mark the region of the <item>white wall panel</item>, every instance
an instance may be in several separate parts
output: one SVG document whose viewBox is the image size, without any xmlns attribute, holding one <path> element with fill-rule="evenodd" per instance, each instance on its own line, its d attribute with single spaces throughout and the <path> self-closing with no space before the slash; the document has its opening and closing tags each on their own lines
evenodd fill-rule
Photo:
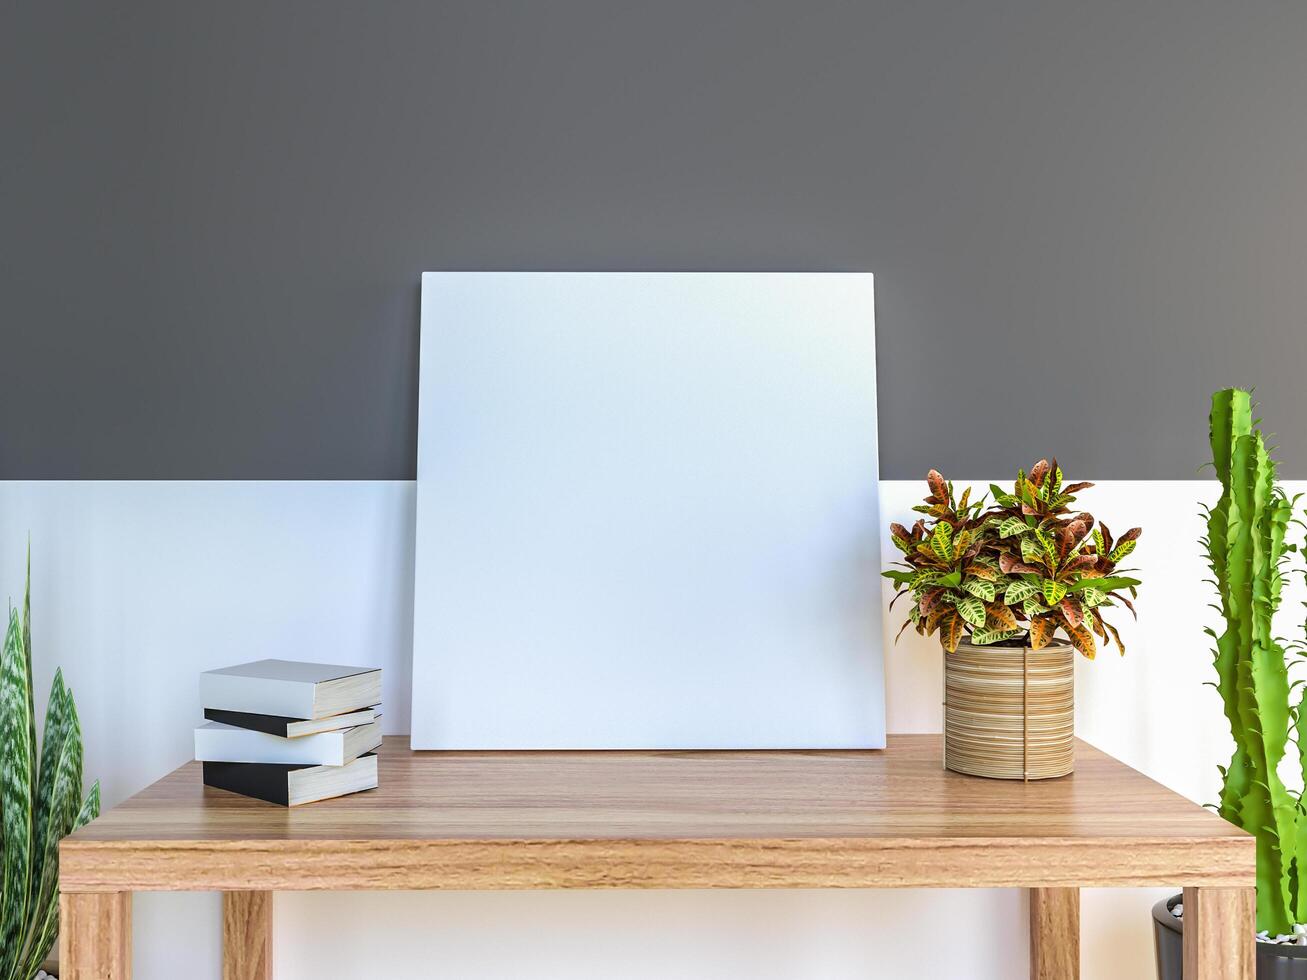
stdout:
<svg viewBox="0 0 1307 980">
<path fill-rule="evenodd" d="M 192 729 L 200 719 L 196 674 L 205 669 L 259 657 L 286 657 L 383 666 L 384 730 L 407 731 L 411 596 L 413 487 L 403 482 L 0 482 L 0 595 L 21 603 L 24 547 L 30 532 L 33 557 L 33 652 L 37 699 L 42 714 L 55 666 L 61 666 L 75 694 L 86 742 L 86 773 L 101 780 L 106 805 L 113 805 L 192 757 Z M 135 917 L 137 977 L 145 979 L 175 976 L 182 967 L 193 980 L 219 977 L 219 906 L 215 895 L 140 896 Z"/>
<path fill-rule="evenodd" d="M 23 545 L 30 529 L 33 544 L 35 665 L 42 704 L 56 663 L 62 665 L 77 694 L 87 740 L 88 771 L 102 778 L 108 803 L 117 802 L 190 757 L 190 728 L 199 715 L 194 676 L 200 669 L 248 657 L 286 655 L 381 663 L 385 671 L 388 733 L 407 731 L 414 486 L 409 483 L 182 483 L 0 483 L 0 595 L 21 598 Z M 383 969 L 402 976 L 548 979 L 596 976 L 727 978 L 849 978 L 954 975 L 959 948 L 970 951 L 969 979 L 1005 980 L 1025 970 L 1026 938 L 1023 899 L 1013 891 L 294 894 L 278 896 L 276 950 L 279 980 L 358 976 Z M 1214 484 L 1195 482 L 1105 482 L 1081 500 L 1117 532 L 1137 522 L 1146 529 L 1133 559 L 1145 580 L 1138 624 L 1125 617 L 1126 658 L 1109 651 L 1077 668 L 1079 734 L 1200 803 L 1216 798 L 1216 765 L 1228 756 L 1229 736 L 1214 691 L 1203 625 L 1213 620 L 1199 546 L 1198 502 L 1215 498 Z M 189 980 L 218 979 L 218 903 L 213 895 L 144 896 L 136 901 L 136 963 L 140 980 L 162 980 L 184 969 Z M 1083 897 L 1085 980 L 1147 980 L 1153 972 L 1148 906 L 1162 891 L 1092 890 Z M 938 731 L 942 669 L 933 645 L 910 633 L 885 651 L 889 730 Z M 881 484 L 883 520 L 904 519 L 925 485 L 890 480 Z M 1282 633 L 1299 634 L 1301 584 L 1295 580 L 1286 599 Z"/>
</svg>

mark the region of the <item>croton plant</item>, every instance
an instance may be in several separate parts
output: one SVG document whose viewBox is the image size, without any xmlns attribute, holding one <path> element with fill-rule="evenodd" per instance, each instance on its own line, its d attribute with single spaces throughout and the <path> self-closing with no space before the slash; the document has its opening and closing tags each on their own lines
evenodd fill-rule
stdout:
<svg viewBox="0 0 1307 980">
<path fill-rule="evenodd" d="M 915 510 L 925 515 L 910 529 L 891 523 L 892 538 L 904 556 L 900 568 L 883 573 L 901 588 L 894 601 L 908 594 L 913 602 L 901 631 L 912 624 L 921 635 L 939 635 L 945 649 L 952 653 L 966 636 L 975 645 L 1001 644 L 1045 647 L 1060 629 L 1079 652 L 1092 659 L 1097 649 L 1096 637 L 1125 651 L 1117 630 L 1104 619 L 1104 611 L 1120 603 L 1131 611 L 1139 580 L 1119 573 L 1118 564 L 1132 552 L 1142 531 L 1135 527 L 1117 538 L 1090 514 L 1073 510 L 1076 494 L 1093 486 L 1088 482 L 1063 486 L 1063 473 L 1056 461 L 1041 460 L 1028 472 L 1020 471 L 1011 493 L 991 484 L 992 502 L 973 500 L 970 487 L 955 497 L 953 484 L 933 469 L 926 477 L 930 493 Z"/>
</svg>

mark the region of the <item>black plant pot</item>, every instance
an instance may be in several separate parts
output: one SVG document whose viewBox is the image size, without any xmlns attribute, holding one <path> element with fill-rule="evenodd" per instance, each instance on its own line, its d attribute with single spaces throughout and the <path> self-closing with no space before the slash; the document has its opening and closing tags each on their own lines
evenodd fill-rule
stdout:
<svg viewBox="0 0 1307 980">
<path fill-rule="evenodd" d="M 1176 895 L 1155 904 L 1153 909 L 1156 955 L 1159 980 L 1183 980 L 1182 942 L 1183 920 L 1172 915 L 1171 908 L 1181 901 L 1182 896 Z M 1256 961 L 1256 980 L 1307 980 L 1307 947 L 1281 946 L 1257 942 Z"/>
</svg>

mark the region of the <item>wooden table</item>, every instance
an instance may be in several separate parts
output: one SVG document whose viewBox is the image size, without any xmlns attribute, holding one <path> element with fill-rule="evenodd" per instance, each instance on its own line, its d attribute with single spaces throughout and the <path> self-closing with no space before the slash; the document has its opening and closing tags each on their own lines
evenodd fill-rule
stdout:
<svg viewBox="0 0 1307 980">
<path fill-rule="evenodd" d="M 60 845 L 62 980 L 129 977 L 131 892 L 145 890 L 224 891 L 225 980 L 265 980 L 270 977 L 271 892 L 275 890 L 652 888 L 1017 887 L 1030 889 L 1032 978 L 1069 978 L 1078 975 L 1080 886 L 1183 886 L 1185 893 L 1185 971 L 1187 980 L 1253 980 L 1254 842 L 1251 837 L 1089 745 L 1079 743 L 1077 772 L 1063 779 L 1026 783 L 976 779 L 943 771 L 940 736 L 892 736 L 884 752 L 601 752 L 413 753 L 405 739 L 389 736 L 380 752 L 379 790 L 289 810 L 202 787 L 198 763 L 186 765 L 71 836 Z"/>
</svg>

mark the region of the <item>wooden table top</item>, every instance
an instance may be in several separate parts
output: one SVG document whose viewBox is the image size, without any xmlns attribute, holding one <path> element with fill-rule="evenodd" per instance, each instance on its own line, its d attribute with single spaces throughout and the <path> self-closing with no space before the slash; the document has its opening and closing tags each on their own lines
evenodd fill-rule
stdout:
<svg viewBox="0 0 1307 980">
<path fill-rule="evenodd" d="M 1247 834 L 1086 743 L 1077 743 L 1077 771 L 1061 779 L 1027 783 L 970 778 L 943 770 L 940 735 L 899 735 L 883 751 L 585 752 L 412 753 L 405 738 L 388 736 L 379 752 L 379 789 L 289 810 L 202 786 L 199 763 L 189 763 L 82 829 L 61 844 L 61 881 L 65 891 L 273 889 L 656 887 L 1037 887 L 1135 885 L 1250 886 L 1254 881 L 1254 842 Z"/>
</svg>

